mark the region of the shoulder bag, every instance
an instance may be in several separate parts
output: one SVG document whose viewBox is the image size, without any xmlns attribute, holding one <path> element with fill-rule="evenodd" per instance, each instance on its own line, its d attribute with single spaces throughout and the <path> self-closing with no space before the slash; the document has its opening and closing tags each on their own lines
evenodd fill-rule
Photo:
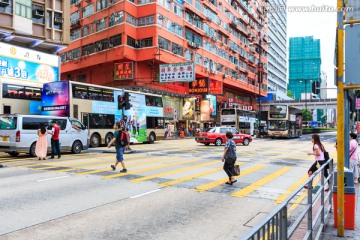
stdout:
<svg viewBox="0 0 360 240">
<path fill-rule="evenodd" d="M 239 176 L 240 174 L 240 167 L 238 164 L 234 166 L 233 171 L 233 175 L 235 176 Z"/>
</svg>

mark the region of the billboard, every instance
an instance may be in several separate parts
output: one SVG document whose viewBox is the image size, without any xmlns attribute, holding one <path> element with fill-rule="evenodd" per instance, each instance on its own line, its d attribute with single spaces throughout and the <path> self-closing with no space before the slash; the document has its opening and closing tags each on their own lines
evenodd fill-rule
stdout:
<svg viewBox="0 0 360 240">
<path fill-rule="evenodd" d="M 210 121 L 210 100 L 201 100 L 200 105 L 200 120 L 203 121 Z"/>
<path fill-rule="evenodd" d="M 69 106 L 70 102 L 69 97 L 69 82 L 65 81 L 59 81 L 57 82 L 45 83 L 42 92 L 42 111 L 44 115 L 61 116 L 65 116 L 69 117 L 70 115 L 70 110 Z"/>
<path fill-rule="evenodd" d="M 161 64 L 159 67 L 159 80 L 161 83 L 176 82 L 190 82 L 194 81 L 195 75 L 195 66 L 193 62 L 184 62 L 186 63 L 166 64 Z"/>
<path fill-rule="evenodd" d="M 184 98 L 183 100 L 182 115 L 182 119 L 187 120 L 193 120 L 194 118 L 195 99 L 196 98 Z"/>
<path fill-rule="evenodd" d="M 204 97 L 210 101 L 210 117 L 216 117 L 216 95 L 209 95 L 211 94 L 205 96 L 207 97 Z"/>
<path fill-rule="evenodd" d="M 59 74 L 60 76 L 59 67 L 59 57 L 55 55 L 47 54 L 7 44 L 0 43 L 0 77 L 14 78 L 16 79 L 33 81 L 46 83 L 49 82 L 59 81 Z"/>
</svg>

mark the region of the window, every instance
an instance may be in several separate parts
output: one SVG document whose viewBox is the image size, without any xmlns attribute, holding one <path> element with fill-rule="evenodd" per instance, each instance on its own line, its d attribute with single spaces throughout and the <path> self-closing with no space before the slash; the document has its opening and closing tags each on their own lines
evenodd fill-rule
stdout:
<svg viewBox="0 0 360 240">
<path fill-rule="evenodd" d="M 86 129 L 84 125 L 78 121 L 73 119 L 70 120 L 72 128 L 76 129 L 77 130 L 84 130 Z"/>
<path fill-rule="evenodd" d="M 200 0 L 196 0 L 195 5 L 196 9 L 200 11 L 201 13 L 202 11 L 202 4 Z"/>
<path fill-rule="evenodd" d="M 54 13 L 54 29 L 56 29 L 61 30 L 62 28 L 63 21 L 62 14 L 63 13 L 55 12 Z"/>
<path fill-rule="evenodd" d="M 130 37 L 129 35 L 127 38 L 127 45 L 131 46 L 135 48 L 136 46 L 136 40 L 135 39 Z"/>
<path fill-rule="evenodd" d="M 87 87 L 85 86 L 77 85 L 73 84 L 72 86 L 72 90 L 73 98 L 83 99 L 87 99 L 88 98 Z"/>
<path fill-rule="evenodd" d="M 28 130 L 37 130 L 42 122 L 50 131 L 52 127 L 51 124 L 52 121 L 55 121 L 60 128 L 60 130 L 65 130 L 66 128 L 67 123 L 67 119 L 58 119 L 42 118 L 28 117 L 24 117 L 22 121 L 22 128 Z"/>
<path fill-rule="evenodd" d="M 111 14 L 109 21 L 109 27 L 112 27 L 113 26 L 121 23 L 124 22 L 124 12 L 122 11 L 118 12 L 116 12 Z"/>
<path fill-rule="evenodd" d="M 108 7 L 108 1 L 110 0 L 98 0 L 97 3 L 97 11 L 99 11 L 107 7 Z"/>
<path fill-rule="evenodd" d="M 48 28 L 52 28 L 52 11 L 47 11 L 46 14 L 46 27 Z"/>
<path fill-rule="evenodd" d="M 45 17 L 44 5 L 41 5 L 33 4 L 32 11 L 32 21 L 35 23 L 41 24 L 45 24 Z"/>
<path fill-rule="evenodd" d="M 84 82 L 85 84 L 86 80 L 86 76 L 84 73 L 83 75 L 79 75 L 76 77 L 76 81 L 79 82 Z"/>
<path fill-rule="evenodd" d="M 82 29 L 82 36 L 84 37 L 88 36 L 89 32 L 88 25 L 85 25 Z"/>
<path fill-rule="evenodd" d="M 115 122 L 115 115 L 109 114 L 94 114 L 90 113 L 89 116 L 89 128 L 92 129 L 102 129 L 106 128 L 110 129 L 114 127 L 113 126 Z"/>
<path fill-rule="evenodd" d="M 154 24 L 154 15 L 150 15 L 152 16 L 148 16 L 137 19 L 138 24 L 136 25 L 140 26 L 144 26 L 147 25 Z"/>
<path fill-rule="evenodd" d="M 13 1 L 9 1 L 8 4 L 9 5 L 1 6 L 0 7 L 0 12 L 11 13 L 13 12 Z"/>
<path fill-rule="evenodd" d="M 81 36 L 80 32 L 81 33 L 80 29 L 74 29 L 76 30 L 72 30 L 70 31 L 71 41 L 73 41 L 80 38 Z"/>
<path fill-rule="evenodd" d="M 97 20 L 96 24 L 96 28 L 97 32 L 102 30 L 106 28 L 106 20 L 104 17 L 103 19 Z"/>
<path fill-rule="evenodd" d="M 122 44 L 122 39 L 121 41 L 122 37 L 121 39 L 122 35 L 120 34 L 113 36 L 109 38 L 109 47 L 112 47 L 117 46 Z"/>
<path fill-rule="evenodd" d="M 70 15 L 70 21 L 73 22 L 74 22 L 80 18 L 80 12 L 78 11 L 75 12 Z"/>
<path fill-rule="evenodd" d="M 90 45 L 86 45 L 82 47 L 82 56 L 88 55 L 94 53 L 95 51 L 95 45 L 93 44 L 88 44 Z"/>
<path fill-rule="evenodd" d="M 185 32 L 185 39 L 186 39 L 191 42 L 193 42 L 197 44 L 202 47 L 203 45 L 201 36 L 190 31 L 186 29 Z"/>
<path fill-rule="evenodd" d="M 172 43 L 172 51 L 174 54 L 182 56 L 182 46 L 179 45 L 175 43 Z"/>
<path fill-rule="evenodd" d="M 153 43 L 152 38 L 148 38 L 144 39 L 141 39 L 140 42 L 140 47 L 149 47 L 153 46 Z"/>
<path fill-rule="evenodd" d="M 158 117 L 147 117 L 146 119 L 147 129 L 164 129 L 164 118 Z"/>
<path fill-rule="evenodd" d="M 17 127 L 17 117 L 10 117 L 2 116 L 0 119 L 0 129 L 3 130 L 7 130 L 16 129 Z"/>
<path fill-rule="evenodd" d="M 88 16 L 93 14 L 94 12 L 94 7 L 92 3 L 91 5 L 89 5 L 83 8 L 82 10 L 82 14 L 83 18 L 89 17 Z"/>
<path fill-rule="evenodd" d="M 19 16 L 27 18 L 31 20 L 32 18 L 32 1 L 24 0 L 16 0 L 15 3 L 15 14 Z"/>
<path fill-rule="evenodd" d="M 162 99 L 161 97 L 153 96 L 145 96 L 146 104 L 148 106 L 153 106 L 160 107 L 164 106 L 162 104 Z"/>
<path fill-rule="evenodd" d="M 182 18 L 183 16 L 182 11 L 183 11 L 182 7 L 177 4 L 175 4 L 174 2 L 172 11 L 178 16 Z"/>
<path fill-rule="evenodd" d="M 184 55 L 185 59 L 190 60 L 188 61 L 192 61 L 193 52 L 187 49 L 184 51 Z"/>
<path fill-rule="evenodd" d="M 88 87 L 88 95 L 90 100 L 103 100 L 102 97 L 102 90 L 100 88 L 92 87 Z"/>
<path fill-rule="evenodd" d="M 170 41 L 166 39 L 159 36 L 158 39 L 159 48 L 160 48 L 170 51 Z"/>
<path fill-rule="evenodd" d="M 127 13 L 126 14 L 126 22 L 135 26 L 136 26 L 136 18 L 133 16 Z"/>
<path fill-rule="evenodd" d="M 103 89 L 103 100 L 106 101 L 110 102 L 114 102 L 114 91 L 109 89 Z"/>
<path fill-rule="evenodd" d="M 15 85 L 9 84 L 5 84 L 4 82 L 3 87 L 3 98 L 22 99 L 26 100 L 30 100 L 41 101 L 41 91 L 43 91 L 39 88 L 28 87 Z"/>
</svg>

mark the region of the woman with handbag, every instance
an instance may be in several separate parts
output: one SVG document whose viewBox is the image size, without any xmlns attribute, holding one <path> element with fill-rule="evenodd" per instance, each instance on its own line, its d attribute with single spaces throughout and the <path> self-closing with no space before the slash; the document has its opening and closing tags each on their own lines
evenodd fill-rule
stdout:
<svg viewBox="0 0 360 240">
<path fill-rule="evenodd" d="M 314 155 L 315 157 L 315 161 L 313 165 L 309 168 L 308 173 L 309 177 L 316 171 L 317 171 L 320 166 L 326 163 L 328 159 L 326 161 L 325 159 L 324 152 L 325 154 L 325 149 L 323 145 L 320 140 L 320 138 L 318 134 L 313 134 L 312 136 L 313 150 L 312 152 L 308 152 L 308 155 Z M 324 177 L 327 178 L 328 178 L 328 167 L 325 167 L 324 170 Z M 330 188 L 326 188 L 325 191 L 328 191 L 329 189 Z M 307 186 L 304 187 L 307 188 Z"/>
<path fill-rule="evenodd" d="M 349 151 L 350 153 L 349 157 L 350 161 L 349 164 L 349 168 L 353 173 L 354 179 L 354 183 L 358 183 L 359 174 L 358 163 L 358 149 L 357 134 L 353 133 L 350 133 L 350 147 Z"/>
<path fill-rule="evenodd" d="M 233 136 L 232 132 L 228 131 L 226 134 L 226 138 L 227 140 L 225 146 L 224 153 L 222 158 L 222 162 L 224 162 L 224 164 L 223 168 L 230 180 L 224 183 L 228 185 L 234 185 L 232 184 L 238 181 L 234 178 L 233 169 L 234 171 L 234 165 L 236 161 L 236 145 L 234 141 L 232 140 Z"/>
</svg>

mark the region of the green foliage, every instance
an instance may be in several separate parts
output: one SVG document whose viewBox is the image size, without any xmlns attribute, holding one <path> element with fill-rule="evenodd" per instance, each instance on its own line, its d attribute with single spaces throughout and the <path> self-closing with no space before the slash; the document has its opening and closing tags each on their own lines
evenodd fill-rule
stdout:
<svg viewBox="0 0 360 240">
<path fill-rule="evenodd" d="M 291 98 L 294 98 L 294 96 L 291 90 L 287 90 L 287 96 Z"/>
<path fill-rule="evenodd" d="M 303 109 L 302 112 L 302 120 L 305 121 L 310 121 L 312 120 L 312 116 L 311 112 L 307 109 Z"/>
</svg>

